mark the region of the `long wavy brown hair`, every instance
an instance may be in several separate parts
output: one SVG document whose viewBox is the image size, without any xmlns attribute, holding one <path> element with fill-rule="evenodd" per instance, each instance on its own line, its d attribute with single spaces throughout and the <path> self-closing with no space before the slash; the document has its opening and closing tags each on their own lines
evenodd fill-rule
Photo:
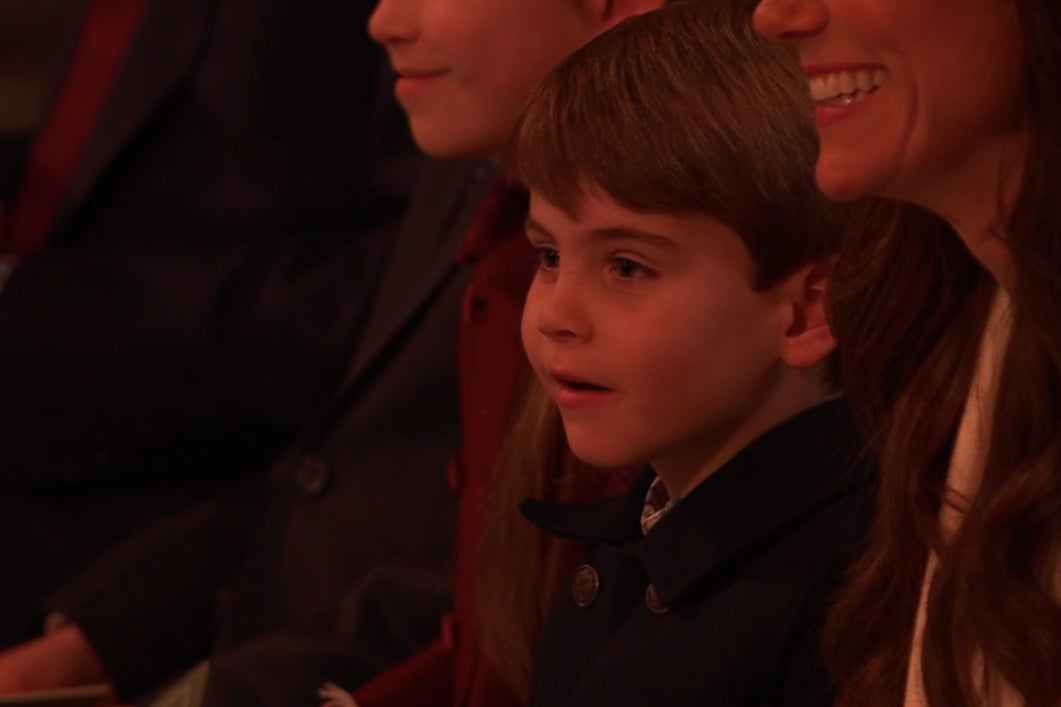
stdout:
<svg viewBox="0 0 1061 707">
<path fill-rule="evenodd" d="M 823 260 L 838 246 L 837 207 L 827 203 L 814 186 L 813 169 L 818 147 L 805 81 L 791 51 L 758 37 L 749 25 L 753 2 L 712 1 L 674 4 L 624 22 L 573 54 L 539 87 L 516 126 L 505 162 L 515 180 L 571 213 L 577 213 L 583 187 L 592 184 L 629 209 L 658 212 L 707 214 L 725 223 L 740 235 L 757 265 L 759 287 L 768 288 L 806 263 Z M 478 622 L 485 651 L 519 696 L 527 693 L 534 646 L 553 591 L 579 551 L 537 531 L 515 509 L 522 498 L 569 499 L 595 497 L 613 477 L 579 464 L 568 448 L 557 410 L 536 380 L 528 380 L 523 400 L 503 452 L 488 508 L 490 515 L 480 557 L 477 596 Z"/>
<path fill-rule="evenodd" d="M 1013 330 L 1003 364 L 983 482 L 956 535 L 944 543 L 938 522 L 949 458 L 973 374 L 978 345 L 996 284 L 945 223 L 925 211 L 905 205 L 882 206 L 876 218 L 891 227 L 871 229 L 850 243 L 834 271 L 831 287 L 833 327 L 839 341 L 843 387 L 862 415 L 881 458 L 882 480 L 878 517 L 867 553 L 857 564 L 826 628 L 826 655 L 841 685 L 840 706 L 902 704 L 915 616 L 930 547 L 940 558 L 928 599 L 922 668 L 929 703 L 941 706 L 975 705 L 1003 680 L 1033 706 L 1061 706 L 1061 264 L 1061 5 L 1054 0 L 1011 0 L 1017 3 L 1025 42 L 1027 115 L 1031 135 L 1020 194 L 1008 217 L 1007 245 L 1016 271 Z"/>
</svg>

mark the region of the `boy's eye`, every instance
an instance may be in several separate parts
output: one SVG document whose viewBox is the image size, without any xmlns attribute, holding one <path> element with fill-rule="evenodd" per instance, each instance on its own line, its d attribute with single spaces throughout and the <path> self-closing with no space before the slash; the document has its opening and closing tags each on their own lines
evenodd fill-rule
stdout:
<svg viewBox="0 0 1061 707">
<path fill-rule="evenodd" d="M 549 246 L 542 245 L 537 247 L 539 265 L 539 269 L 548 270 L 555 270 L 559 265 L 559 254 L 557 250 Z"/>
<path fill-rule="evenodd" d="M 626 279 L 640 278 L 649 276 L 651 272 L 647 267 L 636 261 L 622 257 L 615 257 L 612 261 L 612 265 L 614 272 L 619 278 Z"/>
</svg>

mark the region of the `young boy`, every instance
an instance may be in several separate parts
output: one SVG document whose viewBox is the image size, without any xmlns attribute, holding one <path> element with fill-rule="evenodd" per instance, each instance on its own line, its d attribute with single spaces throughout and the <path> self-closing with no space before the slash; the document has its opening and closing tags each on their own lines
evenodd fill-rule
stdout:
<svg viewBox="0 0 1061 707">
<path fill-rule="evenodd" d="M 841 231 L 814 186 L 815 137 L 804 82 L 788 53 L 756 37 L 736 3 L 680 4 L 629 21 L 574 54 L 539 88 L 517 127 L 511 157 L 514 174 L 531 192 L 526 231 L 540 262 L 523 311 L 522 339 L 538 379 L 557 407 L 571 452 L 583 462 L 603 469 L 648 465 L 625 495 L 590 504 L 527 501 L 523 511 L 533 522 L 555 535 L 590 542 L 588 554 L 546 619 L 530 682 L 530 705 L 829 705 L 830 686 L 817 653 L 823 607 L 870 521 L 873 478 L 852 420 L 832 383 L 830 360 L 834 347 L 825 312 L 828 262 Z"/>
</svg>

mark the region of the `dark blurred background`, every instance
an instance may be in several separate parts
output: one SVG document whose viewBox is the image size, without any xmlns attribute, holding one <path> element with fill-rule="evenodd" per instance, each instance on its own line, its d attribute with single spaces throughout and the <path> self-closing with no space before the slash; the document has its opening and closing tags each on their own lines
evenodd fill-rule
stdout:
<svg viewBox="0 0 1061 707">
<path fill-rule="evenodd" d="M 53 87 L 54 81 L 83 10 L 83 3 L 79 0 L 0 0 L 0 197 L 11 194 L 28 138 Z"/>
</svg>

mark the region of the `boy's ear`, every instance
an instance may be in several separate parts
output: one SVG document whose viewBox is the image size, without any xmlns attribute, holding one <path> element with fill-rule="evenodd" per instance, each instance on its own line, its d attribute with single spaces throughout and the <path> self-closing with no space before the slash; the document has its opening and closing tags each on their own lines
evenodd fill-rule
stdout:
<svg viewBox="0 0 1061 707">
<path fill-rule="evenodd" d="M 665 0 L 586 0 L 589 10 L 602 24 L 604 28 L 610 27 L 629 17 L 640 14 L 659 8 L 664 4 Z"/>
<path fill-rule="evenodd" d="M 831 261 L 824 261 L 819 263 L 804 266 L 780 284 L 782 308 L 780 356 L 788 366 L 798 369 L 809 368 L 823 362 L 837 348 L 826 314 L 826 299 Z"/>
</svg>

